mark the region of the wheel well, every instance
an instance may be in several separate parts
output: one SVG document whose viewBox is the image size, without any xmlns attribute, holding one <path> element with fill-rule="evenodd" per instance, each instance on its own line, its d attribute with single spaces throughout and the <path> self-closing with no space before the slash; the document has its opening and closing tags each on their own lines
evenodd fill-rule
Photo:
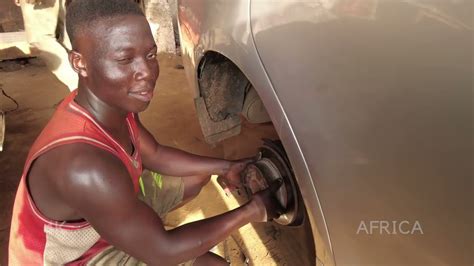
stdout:
<svg viewBox="0 0 474 266">
<path fill-rule="evenodd" d="M 233 62 L 226 57 L 216 52 L 207 52 L 204 56 L 199 65 L 197 72 L 200 95 L 204 100 L 206 108 L 212 121 L 216 122 L 221 121 L 232 115 L 236 115 L 241 112 L 244 100 L 246 87 L 250 86 L 247 78 Z"/>
<path fill-rule="evenodd" d="M 225 139 L 239 134 L 241 129 L 241 116 L 245 117 L 248 122 L 253 123 L 262 123 L 271 121 L 260 98 L 247 78 L 239 68 L 230 59 L 219 53 L 210 51 L 205 54 L 199 64 L 197 70 L 197 76 L 199 91 L 199 96 L 195 100 L 196 108 L 200 123 L 206 142 L 211 144 L 219 142 Z"/>
</svg>

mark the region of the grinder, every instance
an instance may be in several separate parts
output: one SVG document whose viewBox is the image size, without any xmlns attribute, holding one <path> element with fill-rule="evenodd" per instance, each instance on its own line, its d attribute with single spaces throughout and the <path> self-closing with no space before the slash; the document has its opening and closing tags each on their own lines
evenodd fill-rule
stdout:
<svg viewBox="0 0 474 266">
<path fill-rule="evenodd" d="M 245 171 L 242 177 L 242 182 L 248 197 L 257 192 L 266 188 L 275 180 L 282 179 L 283 183 L 281 187 L 275 192 L 275 196 L 284 209 L 284 213 L 274 220 L 277 224 L 296 226 L 302 223 L 305 215 L 305 211 L 301 195 L 298 189 L 291 166 L 280 141 L 275 141 L 264 139 L 264 144 L 259 150 L 259 157 L 256 162 L 248 167 Z"/>
</svg>

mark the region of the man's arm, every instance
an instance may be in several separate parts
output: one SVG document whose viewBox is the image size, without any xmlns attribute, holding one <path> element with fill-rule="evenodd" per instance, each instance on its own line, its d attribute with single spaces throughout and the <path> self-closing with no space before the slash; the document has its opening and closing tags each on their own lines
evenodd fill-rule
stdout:
<svg viewBox="0 0 474 266">
<path fill-rule="evenodd" d="M 74 162 L 69 165 L 69 173 L 59 189 L 61 199 L 72 208 L 78 211 L 83 218 L 90 222 L 100 235 L 113 245 L 142 261 L 149 264 L 155 264 L 159 261 L 161 265 L 170 265 L 180 263 L 199 256 L 207 252 L 210 248 L 226 238 L 234 230 L 250 222 L 263 220 L 266 215 L 265 205 L 272 209 L 269 194 L 260 193 L 247 204 L 229 212 L 207 219 L 185 225 L 170 231 L 164 229 L 162 222 L 156 213 L 144 203 L 138 199 L 133 189 L 132 182 L 126 169 L 119 159 L 107 152 L 91 146 L 84 144 L 80 152 L 75 157 Z"/>
<path fill-rule="evenodd" d="M 139 129 L 139 135 L 141 147 L 141 152 L 143 164 L 146 168 L 166 175 L 177 176 L 211 175 L 211 174 L 224 175 L 238 175 L 251 160 L 247 159 L 242 160 L 232 161 L 196 155 L 177 149 L 159 144 L 147 129 L 140 122 L 137 115 L 137 121 Z M 228 177 L 231 179 L 235 179 L 239 177 Z"/>
</svg>

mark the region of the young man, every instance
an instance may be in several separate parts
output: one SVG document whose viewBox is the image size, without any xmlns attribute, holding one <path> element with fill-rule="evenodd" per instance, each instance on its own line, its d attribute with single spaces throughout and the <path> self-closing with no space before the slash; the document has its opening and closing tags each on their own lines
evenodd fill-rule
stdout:
<svg viewBox="0 0 474 266">
<path fill-rule="evenodd" d="M 129 0 L 74 0 L 68 8 L 68 30 L 73 49 L 68 58 L 79 77 L 79 88 L 68 96 L 60 105 L 51 120 L 36 141 L 28 156 L 15 201 L 9 248 L 10 265 L 53 264 L 134 264 L 141 262 L 153 265 L 173 265 L 185 262 L 201 265 L 221 265 L 225 260 L 207 251 L 223 240 L 233 231 L 250 222 L 266 221 L 277 216 L 277 204 L 272 195 L 278 184 L 256 194 L 247 204 L 226 213 L 167 231 L 158 215 L 177 207 L 194 197 L 209 180 L 211 174 L 220 174 L 231 184 L 238 185 L 240 173 L 250 161 L 229 161 L 198 156 L 159 144 L 139 122 L 138 113 L 146 109 L 152 97 L 159 70 L 156 58 L 156 47 L 146 19 L 137 5 Z M 183 178 L 165 177 L 162 189 L 157 191 L 158 197 L 148 190 L 146 204 L 138 198 L 139 188 L 138 179 L 144 168 L 171 176 L 182 176 Z"/>
</svg>

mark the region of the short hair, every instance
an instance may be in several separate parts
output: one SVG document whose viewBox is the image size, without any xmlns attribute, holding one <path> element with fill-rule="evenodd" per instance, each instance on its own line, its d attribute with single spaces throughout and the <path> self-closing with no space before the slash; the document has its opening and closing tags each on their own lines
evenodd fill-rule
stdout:
<svg viewBox="0 0 474 266">
<path fill-rule="evenodd" d="M 66 30 L 72 45 L 78 33 L 85 30 L 98 20 L 105 19 L 111 19 L 115 17 L 126 15 L 136 15 L 145 16 L 139 5 L 135 2 L 131 0 L 74 0 L 67 6 L 66 15 Z"/>
</svg>

